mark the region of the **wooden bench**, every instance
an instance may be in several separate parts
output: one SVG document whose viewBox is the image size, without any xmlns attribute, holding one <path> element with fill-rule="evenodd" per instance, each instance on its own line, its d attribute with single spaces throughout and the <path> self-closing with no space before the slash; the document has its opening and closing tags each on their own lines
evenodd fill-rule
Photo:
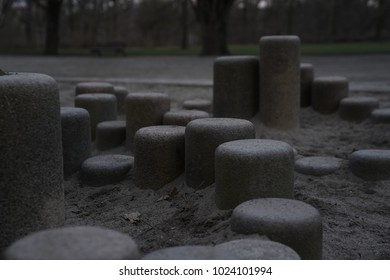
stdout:
<svg viewBox="0 0 390 280">
<path fill-rule="evenodd" d="M 91 50 L 91 52 L 100 56 L 101 56 L 103 52 L 113 52 L 119 54 L 126 55 L 126 51 L 125 51 L 127 44 L 123 42 L 106 42 L 102 43 L 97 43 Z"/>
</svg>

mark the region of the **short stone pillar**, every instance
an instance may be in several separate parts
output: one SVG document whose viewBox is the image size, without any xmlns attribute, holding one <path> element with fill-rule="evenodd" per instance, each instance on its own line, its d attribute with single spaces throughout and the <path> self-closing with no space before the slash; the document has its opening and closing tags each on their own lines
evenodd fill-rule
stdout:
<svg viewBox="0 0 390 280">
<path fill-rule="evenodd" d="M 370 119 L 373 123 L 377 123 L 388 124 L 390 123 L 390 108 L 383 108 L 381 109 L 376 109 L 371 112 Z"/>
<path fill-rule="evenodd" d="M 349 92 L 348 85 L 348 80 L 344 77 L 332 76 L 330 77 L 318 77 L 313 80 L 312 87 L 312 105 L 313 109 L 323 114 L 328 114 L 336 112 L 338 110 L 340 101 L 344 98 L 348 96 Z"/>
<path fill-rule="evenodd" d="M 218 146 L 225 142 L 242 139 L 251 139 L 255 138 L 255 129 L 253 123 L 244 119 L 226 118 L 206 118 L 192 121 L 187 125 L 185 135 L 185 172 L 187 185 L 195 189 L 204 188 L 215 182 L 215 151 Z"/>
<path fill-rule="evenodd" d="M 305 260 L 312 259 L 322 259 L 322 219 L 318 210 L 312 206 L 306 203 L 297 200 L 281 198 L 263 198 L 247 201 L 241 204 L 234 209 L 230 220 L 232 231 L 244 234 L 255 234 L 265 235 L 273 241 L 279 242 L 290 247 L 299 254 L 301 258 Z"/>
<path fill-rule="evenodd" d="M 363 179 L 368 181 L 385 180 L 390 180 L 390 150 L 378 149 L 366 149 L 353 152 L 350 157 L 349 160 L 350 165 L 349 166 L 353 174 Z"/>
<path fill-rule="evenodd" d="M 185 127 L 177 126 L 162 125 L 160 126 L 156 126 L 144 127 L 137 131 L 134 140 L 134 167 L 133 178 L 136 185 L 142 188 L 159 189 L 176 178 L 184 172 L 184 153 Z"/>
<path fill-rule="evenodd" d="M 299 173 L 308 175 L 317 176 L 321 176 L 330 174 L 335 172 L 341 168 L 343 160 L 338 158 L 327 156 L 311 156 L 307 157 L 303 157 L 295 161 L 295 171 Z"/>
<path fill-rule="evenodd" d="M 126 137 L 126 121 L 105 121 L 99 123 L 96 128 L 96 148 L 100 150 L 105 150 L 113 148 L 124 145 Z"/>
<path fill-rule="evenodd" d="M 103 82 L 83 82 L 78 84 L 77 83 L 75 92 L 76 96 L 80 94 L 91 93 L 109 93 L 113 94 L 114 92 L 114 88 L 112 84 L 111 83 Z"/>
<path fill-rule="evenodd" d="M 223 143 L 216 149 L 215 158 L 216 205 L 219 209 L 230 209 L 235 207 L 245 201 L 257 198 L 274 197 L 293 198 L 294 174 L 294 155 L 293 148 L 288 144 L 280 141 L 260 139 L 248 139 L 246 140 L 239 140 Z"/>
<path fill-rule="evenodd" d="M 96 133 L 96 128 L 97 124 L 104 121 L 115 120 L 117 119 L 117 101 L 115 96 L 111 94 L 97 93 L 92 94 L 81 94 L 75 97 L 75 107 L 84 108 L 89 112 L 91 124 L 91 139 L 95 141 Z"/>
<path fill-rule="evenodd" d="M 60 108 L 58 88 L 55 80 L 48 76 L 40 74 L 19 72 L 0 75 L 0 185 L 0 252 L 13 241 L 35 231 L 63 225 L 64 219 L 63 159 L 62 154 Z"/>
<path fill-rule="evenodd" d="M 114 86 L 114 95 L 116 96 L 117 100 L 117 105 L 118 115 L 125 115 L 126 111 L 125 110 L 125 100 L 128 93 L 128 91 L 125 87 L 121 86 Z"/>
<path fill-rule="evenodd" d="M 91 128 L 90 119 L 88 111 L 82 108 L 66 107 L 61 107 L 62 144 L 63 151 L 64 177 L 66 178 L 80 169 L 82 163 L 91 156 Z"/>
<path fill-rule="evenodd" d="M 300 39 L 296 36 L 265 36 L 260 39 L 260 113 L 261 121 L 268 127 L 284 130 L 294 130 L 299 128 L 300 96 Z"/>
<path fill-rule="evenodd" d="M 172 125 L 185 126 L 191 121 L 197 119 L 204 118 L 208 118 L 209 114 L 208 113 L 204 111 L 194 110 L 180 110 L 176 111 L 170 111 L 164 114 L 163 120 L 163 124 L 166 125 Z"/>
<path fill-rule="evenodd" d="M 213 109 L 212 101 L 207 99 L 206 99 L 196 98 L 198 99 L 193 99 L 184 101 L 182 105 L 183 109 L 190 110 L 196 110 L 205 111 L 209 113 L 212 113 Z"/>
<path fill-rule="evenodd" d="M 126 98 L 126 119 L 127 123 L 126 130 L 126 140 L 127 146 L 131 148 L 133 144 L 134 140 L 135 133 L 141 128 L 149 126 L 161 125 L 163 122 L 163 118 L 164 114 L 170 110 L 170 99 L 167 94 L 159 93 L 129 93 Z"/>
<path fill-rule="evenodd" d="M 213 117 L 251 119 L 258 111 L 259 79 L 259 58 L 255 56 L 229 56 L 217 58 L 214 63 L 213 90 Z"/>
<path fill-rule="evenodd" d="M 312 64 L 305 63 L 301 63 L 300 66 L 301 85 L 301 89 L 300 106 L 303 107 L 307 107 L 311 105 L 311 94 L 312 84 L 314 77 L 314 69 Z"/>
<path fill-rule="evenodd" d="M 341 118 L 348 121 L 357 122 L 361 122 L 370 117 L 372 111 L 379 107 L 379 101 L 377 98 L 369 97 L 348 97 L 344 98 L 340 101 L 339 108 L 339 114 Z"/>
<path fill-rule="evenodd" d="M 73 227 L 66 227 L 47 230 L 36 232 L 17 241 L 7 248 L 4 254 L 5 260 L 128 260 L 139 259 L 140 256 L 137 244 L 131 237 L 126 234 L 105 228 L 88 226 L 77 226 Z"/>
</svg>

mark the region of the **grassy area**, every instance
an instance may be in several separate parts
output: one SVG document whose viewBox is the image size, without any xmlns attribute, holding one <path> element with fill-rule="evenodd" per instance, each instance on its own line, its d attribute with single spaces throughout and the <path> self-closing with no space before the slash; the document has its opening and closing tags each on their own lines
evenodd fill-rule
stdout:
<svg viewBox="0 0 390 280">
<path fill-rule="evenodd" d="M 390 54 L 390 42 L 376 43 L 378 42 L 367 42 L 365 43 L 342 43 L 302 44 L 301 49 L 302 55 L 343 55 L 374 54 Z M 200 51 L 200 47 L 192 47 L 186 50 L 181 50 L 175 47 L 161 47 L 157 48 L 127 48 L 126 52 L 128 56 L 166 56 L 171 55 L 173 56 L 198 55 Z M 259 52 L 259 46 L 255 44 L 251 45 L 230 45 L 229 48 L 232 55 L 257 55 Z M 19 49 L 0 49 L 0 54 L 31 55 L 38 55 L 42 54 L 42 50 L 36 49 L 27 49 L 21 48 Z M 79 56 L 87 56 L 92 55 L 89 49 L 60 49 L 60 55 Z M 113 52 L 104 52 L 103 56 L 111 56 L 118 55 Z"/>
</svg>

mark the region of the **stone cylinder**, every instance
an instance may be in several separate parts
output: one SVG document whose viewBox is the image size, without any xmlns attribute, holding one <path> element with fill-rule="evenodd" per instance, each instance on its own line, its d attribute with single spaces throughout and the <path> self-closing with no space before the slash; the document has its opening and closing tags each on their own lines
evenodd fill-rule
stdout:
<svg viewBox="0 0 390 280">
<path fill-rule="evenodd" d="M 230 118 L 235 118 L 250 119 L 258 112 L 259 78 L 259 59 L 255 56 L 229 56 L 217 58 L 214 63 L 213 90 L 213 117 Z"/>
<path fill-rule="evenodd" d="M 370 117 L 373 110 L 379 107 L 379 99 L 372 97 L 348 97 L 344 98 L 340 101 L 339 108 L 339 114 L 341 118 L 348 121 L 357 122 L 361 122 Z"/>
<path fill-rule="evenodd" d="M 162 125 L 160 126 L 156 126 L 144 127 L 137 131 L 134 140 L 134 167 L 133 178 L 136 185 L 142 188 L 158 189 L 170 182 L 183 173 L 184 169 L 184 153 L 185 127 L 179 126 Z"/>
<path fill-rule="evenodd" d="M 81 94 L 75 97 L 75 107 L 78 107 L 86 109 L 89 112 L 91 124 L 91 139 L 95 141 L 96 133 L 96 127 L 98 123 L 105 121 L 116 120 L 117 118 L 117 101 L 115 96 L 111 94 L 99 93 L 92 94 Z"/>
<path fill-rule="evenodd" d="M 78 84 L 77 83 L 75 92 L 76 96 L 80 94 L 91 93 L 109 93 L 113 94 L 114 92 L 114 88 L 112 84 L 111 83 L 103 82 L 83 82 Z"/>
<path fill-rule="evenodd" d="M 126 121 L 105 121 L 99 123 L 96 128 L 96 145 L 97 149 L 101 150 L 105 150 L 117 147 L 123 145 L 125 141 L 126 135 Z"/>
<path fill-rule="evenodd" d="M 330 114 L 335 112 L 338 110 L 340 101 L 344 98 L 348 96 L 349 89 L 348 88 L 348 81 L 345 77 L 332 76 L 328 77 L 318 77 L 313 80 L 312 89 L 312 106 L 314 110 L 319 112 L 322 114 Z"/>
<path fill-rule="evenodd" d="M 311 105 L 311 92 L 312 84 L 314 77 L 314 69 L 312 64 L 305 63 L 301 63 L 300 66 L 300 72 L 301 86 L 300 93 L 301 91 L 300 100 L 300 106 L 303 107 L 307 107 Z"/>
<path fill-rule="evenodd" d="M 61 133 L 60 108 L 58 88 L 55 80 L 46 75 L 30 73 L 9 73 L 0 76 L 0 201 L 0 251 L 15 240 L 35 231 L 48 228 L 61 226 L 64 222 L 64 191 L 62 183 L 63 179 L 63 165 Z"/>
<path fill-rule="evenodd" d="M 176 111 L 170 111 L 164 114 L 163 120 L 163 124 L 166 125 L 174 125 L 185 126 L 191 121 L 197 119 L 203 118 L 207 118 L 210 117 L 208 113 L 204 111 L 194 110 L 180 110 Z"/>
<path fill-rule="evenodd" d="M 300 96 L 300 39 L 296 36 L 265 36 L 260 39 L 260 114 L 261 120 L 266 126 L 283 130 L 294 130 L 299 128 Z"/>
<path fill-rule="evenodd" d="M 294 155 L 293 148 L 288 144 L 280 141 L 260 139 L 249 139 L 245 140 L 239 140 L 223 143 L 216 149 L 215 158 L 216 205 L 219 209 L 230 209 L 235 207 L 245 201 L 257 198 L 274 197 L 289 198 L 293 198 L 294 172 Z"/>
<path fill-rule="evenodd" d="M 91 156 L 91 128 L 90 119 L 88 111 L 82 108 L 62 107 L 61 110 L 62 143 L 63 152 L 64 174 L 65 178 L 71 175 L 80 169 L 82 163 Z"/>
<path fill-rule="evenodd" d="M 185 135 L 185 173 L 187 186 L 197 189 L 204 188 L 215 182 L 215 151 L 218 146 L 225 142 L 242 139 L 251 139 L 255 138 L 255 129 L 253 124 L 249 120 L 230 118 L 206 118 L 192 121 L 187 125 Z"/>
<path fill-rule="evenodd" d="M 213 108 L 211 100 L 198 98 L 196 99 L 185 100 L 182 105 L 183 109 L 190 110 L 196 110 L 205 111 L 209 113 L 212 113 L 213 109 L 212 110 L 212 106 Z"/>
<path fill-rule="evenodd" d="M 163 118 L 164 114 L 170 110 L 170 99 L 167 94 L 159 93 L 129 93 L 126 98 L 126 141 L 128 147 L 132 147 L 134 141 L 134 137 L 137 131 L 141 128 L 149 126 L 161 125 L 163 122 Z"/>
<path fill-rule="evenodd" d="M 116 96 L 117 100 L 117 106 L 118 114 L 121 115 L 125 115 L 125 100 L 128 93 L 128 91 L 125 87 L 121 86 L 114 86 L 114 95 Z"/>
</svg>

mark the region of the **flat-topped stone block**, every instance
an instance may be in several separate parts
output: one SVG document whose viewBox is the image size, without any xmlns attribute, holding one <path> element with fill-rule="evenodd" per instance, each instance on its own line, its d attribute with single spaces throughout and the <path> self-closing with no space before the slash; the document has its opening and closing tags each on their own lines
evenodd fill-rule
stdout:
<svg viewBox="0 0 390 280">
<path fill-rule="evenodd" d="M 213 109 L 212 101 L 211 100 L 198 98 L 199 99 L 193 99 L 184 101 L 182 105 L 183 109 L 192 110 L 196 110 L 205 111 L 209 113 L 211 113 Z"/>
<path fill-rule="evenodd" d="M 100 186 L 112 183 L 118 182 L 126 178 L 126 176 L 134 164 L 134 158 L 130 156 L 120 155 L 102 155 L 98 156 L 92 157 L 82 163 L 80 176 L 82 183 L 93 186 Z"/>
<path fill-rule="evenodd" d="M 117 100 L 117 106 L 118 114 L 120 115 L 124 115 L 126 114 L 125 107 L 125 100 L 128 93 L 128 89 L 122 86 L 114 86 L 114 90 L 113 94 L 116 96 Z"/>
<path fill-rule="evenodd" d="M 99 123 L 96 128 L 96 145 L 97 149 L 101 150 L 105 150 L 124 145 L 126 137 L 126 121 L 105 121 Z"/>
<path fill-rule="evenodd" d="M 160 126 L 156 126 L 144 127 L 137 131 L 134 140 L 134 156 L 135 162 L 134 167 L 133 178 L 136 185 L 142 188 L 158 189 L 170 182 L 183 173 L 184 169 L 185 127 L 179 126 L 162 125 Z"/>
<path fill-rule="evenodd" d="M 185 172 L 187 185 L 195 189 L 204 188 L 215 182 L 215 151 L 218 146 L 225 142 L 242 139 L 248 139 L 255 138 L 255 129 L 253 123 L 247 120 L 231 118 L 206 118 L 192 121 L 187 125 L 185 133 Z"/>
<path fill-rule="evenodd" d="M 258 111 L 259 79 L 259 58 L 255 56 L 226 56 L 222 57 L 218 57 L 214 62 L 213 83 L 213 117 L 224 117 L 248 119 L 252 118 Z"/>
<path fill-rule="evenodd" d="M 237 256 L 230 251 L 222 249 L 218 249 L 211 246 L 191 245 L 181 246 L 171 247 L 155 251 L 148 254 L 141 259 L 146 260 L 220 260 L 237 259 Z"/>
<path fill-rule="evenodd" d="M 360 122 L 370 117 L 372 111 L 379 107 L 379 101 L 377 98 L 369 97 L 346 97 L 341 100 L 339 106 L 339 114 L 341 118 L 348 121 L 356 122 Z"/>
<path fill-rule="evenodd" d="M 62 139 L 64 174 L 65 178 L 71 175 L 80 169 L 82 163 L 91 156 L 91 128 L 90 119 L 88 111 L 82 108 L 65 107 L 61 107 L 60 113 L 61 115 Z"/>
<path fill-rule="evenodd" d="M 272 240 L 286 245 L 290 247 L 299 254 L 302 259 L 322 259 L 322 221 L 321 216 L 317 209 L 306 203 L 297 200 L 280 198 L 263 198 L 261 199 L 256 199 L 245 202 L 236 207 L 233 211 L 231 219 L 231 227 L 234 232 L 245 234 L 252 234 L 256 233 L 265 235 Z"/>
<path fill-rule="evenodd" d="M 294 130 L 299 128 L 300 96 L 300 39 L 296 36 L 265 36 L 260 39 L 260 116 L 261 120 L 266 126 L 283 130 Z"/>
<path fill-rule="evenodd" d="M 185 126 L 191 121 L 197 119 L 204 118 L 208 118 L 209 114 L 208 113 L 204 111 L 194 110 L 180 110 L 176 111 L 170 111 L 164 114 L 163 120 L 163 124 L 166 125 L 172 125 Z"/>
<path fill-rule="evenodd" d="M 342 159 L 332 157 L 314 156 L 309 157 L 304 157 L 299 159 L 295 161 L 295 170 L 296 172 L 308 175 L 319 176 L 327 175 L 335 172 L 340 169 L 342 163 Z"/>
<path fill-rule="evenodd" d="M 223 143 L 216 150 L 215 157 L 216 205 L 221 209 L 230 209 L 235 207 L 241 203 L 255 198 L 274 197 L 293 198 L 294 172 L 294 155 L 293 148 L 288 144 L 280 141 L 260 139 L 248 139 L 246 140 L 239 140 Z"/>
<path fill-rule="evenodd" d="M 323 114 L 328 114 L 336 112 L 338 110 L 340 101 L 348 96 L 349 92 L 349 87 L 347 78 L 343 77 L 333 76 L 327 77 L 318 77 L 313 80 L 312 87 L 312 105 L 313 109 Z"/>
<path fill-rule="evenodd" d="M 384 108 L 382 109 L 376 109 L 371 112 L 370 119 L 373 123 L 390 123 L 390 108 Z"/>
<path fill-rule="evenodd" d="M 163 118 L 164 114 L 170 110 L 170 99 L 167 94 L 159 93 L 129 93 L 126 98 L 126 119 L 127 123 L 126 132 L 126 141 L 129 148 L 133 145 L 135 133 L 141 128 L 149 126 L 154 126 L 163 124 Z"/>
<path fill-rule="evenodd" d="M 294 250 L 287 246 L 277 242 L 267 240 L 255 239 L 241 239 L 237 240 L 234 240 L 214 246 L 218 249 L 222 249 L 227 251 L 231 251 L 235 255 L 237 255 L 239 260 L 299 260 L 301 259 L 297 253 Z"/>
<path fill-rule="evenodd" d="M 0 214 L 0 251 L 18 238 L 35 231 L 53 227 L 61 226 L 64 222 L 63 158 L 62 153 L 60 107 L 58 87 L 56 81 L 48 75 L 18 72 L 0 75 Z"/>
<path fill-rule="evenodd" d="M 81 82 L 83 83 L 78 83 L 76 86 L 76 91 L 75 89 L 76 96 L 80 94 L 91 93 L 114 93 L 114 87 L 111 83 L 103 82 Z"/>
<path fill-rule="evenodd" d="M 17 241 L 7 248 L 4 254 L 5 259 L 10 260 L 126 260 L 139 259 L 140 256 L 137 245 L 131 237 L 125 234 L 106 228 L 87 226 L 77 226 L 75 227 L 66 227 L 47 230 L 36 232 Z"/>
<path fill-rule="evenodd" d="M 300 104 L 301 107 L 307 107 L 311 105 L 311 92 L 312 84 L 314 77 L 314 68 L 312 64 L 305 63 L 301 63 L 300 66 L 301 87 Z"/>
<path fill-rule="evenodd" d="M 104 121 L 115 120 L 117 119 L 117 101 L 115 96 L 111 94 L 99 93 L 95 93 L 91 94 L 81 94 L 75 97 L 75 107 L 84 108 L 89 112 L 91 125 L 91 139 L 95 141 L 96 133 L 96 128 L 97 124 Z"/>
<path fill-rule="evenodd" d="M 371 149 L 362 150 L 356 151 L 352 153 L 349 159 L 349 166 L 353 174 L 365 180 L 371 181 L 380 180 L 390 180 L 390 150 Z"/>
</svg>

